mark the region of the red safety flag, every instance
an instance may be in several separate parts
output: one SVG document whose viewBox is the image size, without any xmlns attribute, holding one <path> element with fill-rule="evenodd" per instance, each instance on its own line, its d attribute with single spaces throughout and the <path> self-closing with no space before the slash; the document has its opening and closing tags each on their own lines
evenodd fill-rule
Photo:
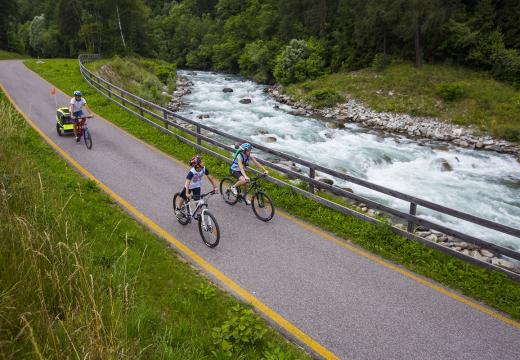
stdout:
<svg viewBox="0 0 520 360">
<path fill-rule="evenodd" d="M 51 91 L 51 95 L 56 95 L 56 89 L 54 86 Z"/>
</svg>

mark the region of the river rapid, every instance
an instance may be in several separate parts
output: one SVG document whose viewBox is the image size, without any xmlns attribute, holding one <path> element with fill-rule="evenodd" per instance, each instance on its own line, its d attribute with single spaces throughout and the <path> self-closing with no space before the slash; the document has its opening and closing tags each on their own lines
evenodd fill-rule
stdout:
<svg viewBox="0 0 520 360">
<path fill-rule="evenodd" d="M 347 123 L 345 129 L 332 129 L 319 119 L 290 115 L 290 107 L 276 102 L 270 95 L 263 92 L 264 86 L 237 76 L 199 71 L 195 72 L 179 71 L 179 75 L 185 76 L 193 82 L 192 93 L 182 98 L 187 104 L 178 114 L 195 120 L 198 115 L 206 114 L 210 117 L 198 120 L 208 125 L 281 151 L 349 174 L 392 189 L 481 217 L 514 227 L 520 227 L 520 163 L 512 156 L 498 153 L 461 148 L 442 142 L 409 139 L 403 136 L 384 133 Z M 520 239 L 495 232 L 467 222 L 418 207 L 418 215 L 427 219 L 445 224 L 488 241 L 520 250 Z M 365 188 L 333 178 L 336 185 L 352 188 L 355 193 L 408 212 L 409 203 L 383 195 Z M 251 104 L 243 104 L 238 101 L 246 97 L 251 99 Z M 234 91 L 226 94 L 221 90 L 227 86 Z M 323 173 L 317 177 L 326 177 Z"/>
</svg>

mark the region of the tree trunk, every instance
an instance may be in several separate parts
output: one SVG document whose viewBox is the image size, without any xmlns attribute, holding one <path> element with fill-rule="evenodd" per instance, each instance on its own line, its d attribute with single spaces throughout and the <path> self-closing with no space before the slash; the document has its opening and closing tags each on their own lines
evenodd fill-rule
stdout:
<svg viewBox="0 0 520 360">
<path fill-rule="evenodd" d="M 415 62 L 416 68 L 421 68 L 423 64 L 422 51 L 422 50 L 420 42 L 420 32 L 419 21 L 416 21 L 415 28 L 415 58 L 416 56 Z"/>
<path fill-rule="evenodd" d="M 126 46 L 123 34 L 119 12 L 118 4 L 116 2 L 116 10 L 118 21 L 119 28 L 123 45 L 126 50 Z"/>
</svg>

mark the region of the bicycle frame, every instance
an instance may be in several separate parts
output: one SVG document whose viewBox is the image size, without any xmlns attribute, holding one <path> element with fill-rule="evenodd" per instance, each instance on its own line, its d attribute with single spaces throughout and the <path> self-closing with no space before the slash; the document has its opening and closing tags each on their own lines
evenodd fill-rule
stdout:
<svg viewBox="0 0 520 360">
<path fill-rule="evenodd" d="M 208 209 L 208 205 L 206 200 L 205 197 L 209 195 L 213 195 L 214 193 L 215 192 L 210 192 L 205 194 L 201 195 L 199 200 L 194 200 L 196 205 L 195 209 L 192 212 L 191 200 L 189 201 L 185 201 L 184 207 L 188 210 L 186 216 L 187 214 L 188 221 L 191 222 L 191 219 L 199 219 L 200 216 L 202 216 L 201 219 L 203 226 L 206 226 L 205 221 L 204 212 Z M 199 215 L 195 214 L 201 209 L 202 209 Z"/>
<path fill-rule="evenodd" d="M 239 194 L 243 197 L 245 197 L 251 193 L 253 193 L 262 190 L 261 186 L 258 182 L 258 180 L 267 176 L 268 175 L 263 174 L 259 174 L 259 175 L 251 179 L 250 180 L 247 184 L 248 186 L 248 190 L 244 193 L 240 192 Z"/>
</svg>

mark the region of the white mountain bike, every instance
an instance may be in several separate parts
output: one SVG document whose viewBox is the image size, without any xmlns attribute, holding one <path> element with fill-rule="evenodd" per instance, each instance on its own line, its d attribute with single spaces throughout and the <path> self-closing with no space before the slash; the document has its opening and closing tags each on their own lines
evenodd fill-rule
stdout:
<svg viewBox="0 0 520 360">
<path fill-rule="evenodd" d="M 193 198 L 195 204 L 193 212 L 192 210 L 191 201 L 185 201 L 183 206 L 179 205 L 183 199 L 179 193 L 175 194 L 173 201 L 173 205 L 174 213 L 179 223 L 185 226 L 193 220 L 191 219 L 198 220 L 198 228 L 203 241 L 208 247 L 213 248 L 218 245 L 220 238 L 220 233 L 219 226 L 214 216 L 209 211 L 207 202 L 205 197 L 215 194 L 215 190 L 201 195 L 197 199 Z"/>
</svg>

